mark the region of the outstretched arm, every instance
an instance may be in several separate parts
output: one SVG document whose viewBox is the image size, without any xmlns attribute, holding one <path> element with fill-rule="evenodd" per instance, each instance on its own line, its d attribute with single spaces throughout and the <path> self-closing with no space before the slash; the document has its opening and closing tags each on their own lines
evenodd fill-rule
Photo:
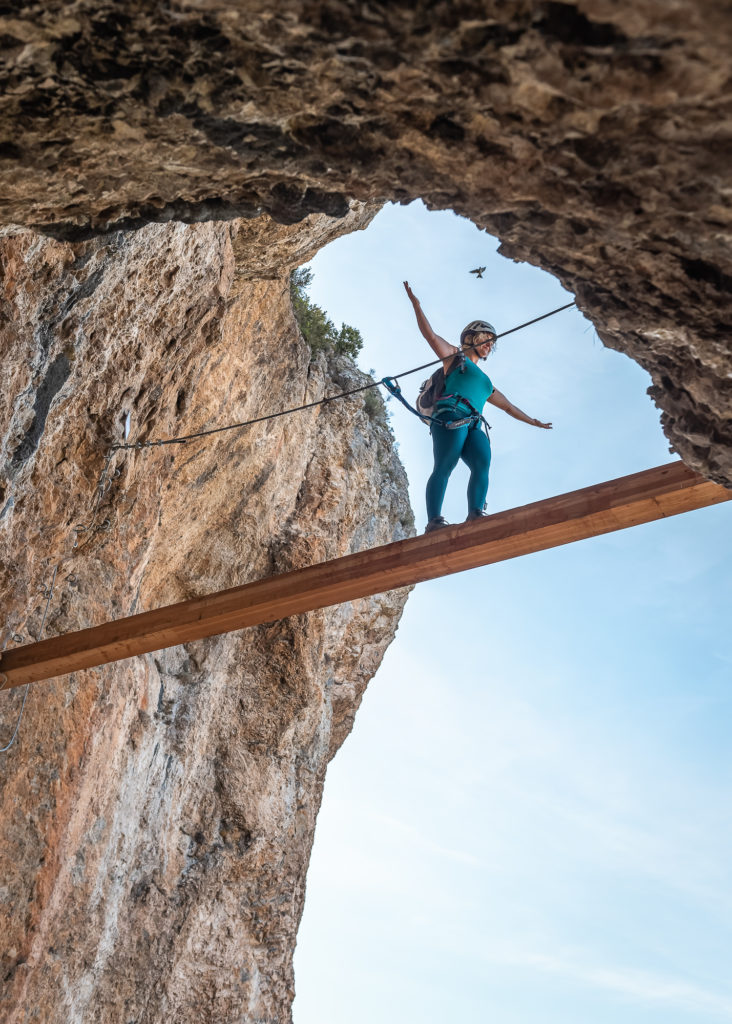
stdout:
<svg viewBox="0 0 732 1024">
<path fill-rule="evenodd" d="M 552 429 L 552 423 L 546 423 L 530 417 L 523 412 L 514 405 L 498 390 L 494 390 L 487 401 L 518 420 L 543 429 Z"/>
<path fill-rule="evenodd" d="M 455 346 L 451 345 L 443 338 L 434 332 L 422 309 L 419 301 L 412 291 L 407 281 L 403 281 L 408 296 L 413 306 L 420 332 L 427 341 L 437 356 L 443 359 L 451 358 L 458 350 Z"/>
</svg>

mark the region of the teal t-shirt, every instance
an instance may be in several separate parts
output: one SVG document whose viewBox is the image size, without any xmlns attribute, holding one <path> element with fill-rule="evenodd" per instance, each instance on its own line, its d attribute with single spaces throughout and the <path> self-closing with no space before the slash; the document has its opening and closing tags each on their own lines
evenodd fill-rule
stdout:
<svg viewBox="0 0 732 1024">
<path fill-rule="evenodd" d="M 477 411 L 481 412 L 485 403 L 495 389 L 490 379 L 472 360 L 465 358 L 464 373 L 457 368 L 450 372 L 446 378 L 444 395 L 458 395 L 468 400 Z M 443 400 L 437 403 L 438 408 Z"/>
</svg>

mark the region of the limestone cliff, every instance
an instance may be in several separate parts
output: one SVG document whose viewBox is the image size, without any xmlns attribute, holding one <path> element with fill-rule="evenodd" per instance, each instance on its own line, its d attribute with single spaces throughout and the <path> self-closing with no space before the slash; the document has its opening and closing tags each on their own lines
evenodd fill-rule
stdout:
<svg viewBox="0 0 732 1024">
<path fill-rule="evenodd" d="M 345 364 L 310 364 L 287 303 L 287 273 L 335 233 L 367 222 L 373 203 L 422 197 L 433 208 L 452 208 L 500 237 L 504 254 L 546 267 L 574 292 L 604 342 L 630 354 L 649 371 L 667 435 L 690 466 L 732 484 L 732 401 L 729 113 L 730 9 L 714 0 L 481 0 L 335 3 L 330 0 L 166 0 L 31 0 L 0 7 L 0 220 L 2 229 L 0 563 L 5 633 L 35 634 L 46 601 L 37 588 L 64 557 L 44 632 L 59 632 L 400 536 L 411 524 L 387 432 L 361 401 L 334 405 L 202 443 L 119 455 L 92 529 L 90 513 L 105 446 L 121 437 L 128 414 L 133 439 L 176 434 L 313 398 L 354 374 Z M 404 595 L 388 595 L 32 689 L 20 740 L 2 774 L 0 913 L 4 935 L 1 1015 L 9 1021 L 287 1020 L 292 990 L 291 957 L 315 815 L 327 761 L 347 731 L 363 688 L 392 635 Z M 22 694 L 3 701 L 4 743 Z"/>
<path fill-rule="evenodd" d="M 731 321 L 729 55 L 732 50 L 732 11 L 715 0 L 456 0 L 400 0 L 390 3 L 319 0 L 195 0 L 147 4 L 134 0 L 31 0 L 0 8 L 0 221 L 40 226 L 60 239 L 169 219 L 202 220 L 267 213 L 288 224 L 314 211 L 343 215 L 350 200 L 422 199 L 435 208 L 452 208 L 501 237 L 505 254 L 551 269 L 576 296 L 604 342 L 628 353 L 651 373 L 666 433 L 688 463 L 722 482 L 732 483 Z"/>
<path fill-rule="evenodd" d="M 403 537 L 413 527 L 404 478 L 382 411 L 361 396 L 186 445 L 118 453 L 95 520 L 90 515 L 106 445 L 123 437 L 127 417 L 133 440 L 177 435 L 311 401 L 363 379 L 346 359 L 311 361 L 290 310 L 288 270 L 336 233 L 367 223 L 374 211 L 357 207 L 340 222 L 316 214 L 290 229 L 262 221 L 150 227 L 73 245 L 26 232 L 5 239 L 1 249 L 3 402 L 0 425 L 3 469 L 0 532 L 4 643 L 12 631 L 32 638 L 40 628 L 46 598 L 38 590 L 62 560 L 43 635 L 58 633 Z M 293 993 L 292 959 L 313 830 L 327 764 L 351 727 L 361 696 L 395 631 L 406 593 L 396 592 L 32 686 L 18 741 L 0 764 L 0 927 L 3 935 L 0 1016 L 4 1022 L 286 1021 Z M 2 694 L 0 745 L 9 738 L 23 695 Z"/>
</svg>

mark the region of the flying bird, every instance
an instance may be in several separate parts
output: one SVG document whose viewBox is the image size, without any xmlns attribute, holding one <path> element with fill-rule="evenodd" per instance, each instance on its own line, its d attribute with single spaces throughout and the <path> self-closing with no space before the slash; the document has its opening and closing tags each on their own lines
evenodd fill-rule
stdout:
<svg viewBox="0 0 732 1024">
<path fill-rule="evenodd" d="M 483 272 L 487 269 L 484 265 L 483 267 L 477 268 L 470 271 L 471 274 L 477 275 L 477 278 L 480 279 L 483 277 Z"/>
</svg>

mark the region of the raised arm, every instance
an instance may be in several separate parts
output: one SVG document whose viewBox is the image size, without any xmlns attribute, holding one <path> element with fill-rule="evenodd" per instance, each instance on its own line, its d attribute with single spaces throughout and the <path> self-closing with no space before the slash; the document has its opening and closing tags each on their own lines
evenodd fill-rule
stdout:
<svg viewBox="0 0 732 1024">
<path fill-rule="evenodd" d="M 546 423 L 530 417 L 515 406 L 498 390 L 494 390 L 488 400 L 488 402 L 494 405 L 514 418 L 518 420 L 543 429 L 552 429 L 552 423 Z"/>
<path fill-rule="evenodd" d="M 447 359 L 453 356 L 458 350 L 456 346 L 450 344 L 443 338 L 434 332 L 422 309 L 419 301 L 412 291 L 407 281 L 403 281 L 404 287 L 413 306 L 420 332 L 427 341 L 437 356 L 443 359 Z"/>
</svg>

